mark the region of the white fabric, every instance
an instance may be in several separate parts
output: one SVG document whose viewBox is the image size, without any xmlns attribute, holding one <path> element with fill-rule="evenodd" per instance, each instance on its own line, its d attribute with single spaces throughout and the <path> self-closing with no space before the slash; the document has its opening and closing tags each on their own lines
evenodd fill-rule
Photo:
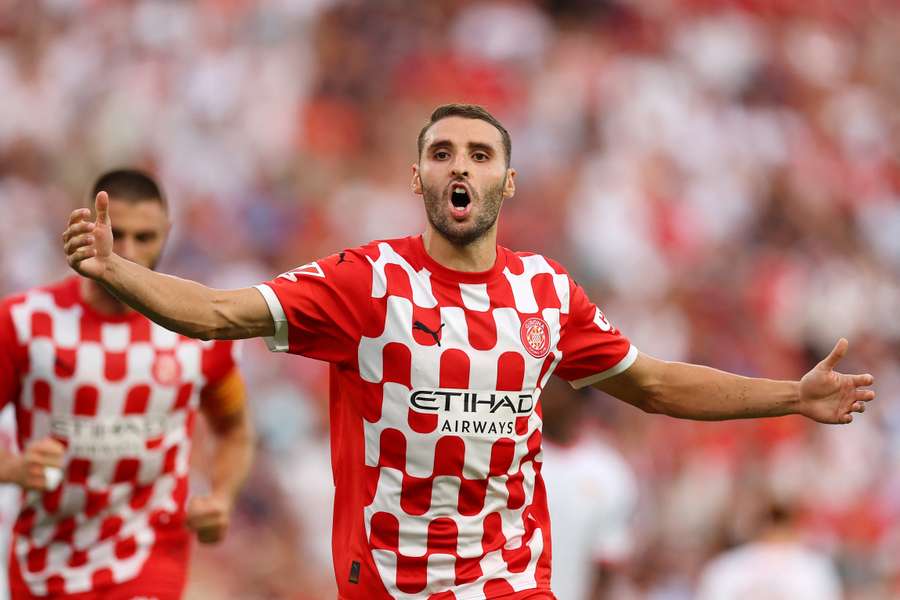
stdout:
<svg viewBox="0 0 900 600">
<path fill-rule="evenodd" d="M 728 551 L 713 560 L 701 574 L 697 600 L 838 600 L 842 599 L 841 582 L 834 566 L 827 557 L 795 543 L 757 542 Z"/>
<path fill-rule="evenodd" d="M 275 328 L 275 335 L 263 338 L 269 350 L 273 352 L 285 352 L 289 349 L 288 334 L 288 325 L 285 313 L 281 304 L 276 294 L 268 285 L 262 284 L 254 286 L 261 294 L 266 302 L 273 320 Z"/>
<path fill-rule="evenodd" d="M 588 600 L 593 581 L 593 574 L 597 561 L 618 562 L 627 557 L 633 546 L 632 518 L 637 504 L 637 484 L 632 470 L 616 450 L 593 438 L 584 439 L 572 447 L 560 447 L 545 438 L 543 442 L 544 463 L 542 473 L 547 492 L 552 528 L 552 586 L 558 600 Z"/>
<path fill-rule="evenodd" d="M 580 389 L 612 377 L 626 371 L 634 362 L 637 358 L 639 353 L 638 349 L 633 345 L 631 345 L 627 354 L 615 366 L 590 376 L 571 382 L 571 386 L 575 389 Z"/>
</svg>

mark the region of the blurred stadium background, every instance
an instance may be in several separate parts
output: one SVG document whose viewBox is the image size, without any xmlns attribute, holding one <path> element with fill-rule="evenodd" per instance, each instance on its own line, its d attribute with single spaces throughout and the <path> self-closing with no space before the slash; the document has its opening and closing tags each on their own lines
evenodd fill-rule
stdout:
<svg viewBox="0 0 900 600">
<path fill-rule="evenodd" d="M 307 0 L 100 1 L 0 0 L 0 292 L 5 294 L 68 275 L 58 239 L 67 215 L 103 168 L 132 164 L 157 172 L 173 205 L 175 228 L 161 269 L 218 286 L 246 286 L 315 258 L 375 238 L 408 235 L 422 229 L 421 203 L 408 189 L 416 133 L 435 104 L 451 101 L 481 102 L 511 129 L 519 192 L 502 213 L 501 243 L 515 249 L 534 249 L 562 261 L 616 324 L 644 351 L 666 359 L 695 361 L 756 376 L 795 378 L 825 354 L 841 334 L 852 342 L 844 370 L 874 373 L 881 398 L 851 426 L 830 429 L 793 418 L 760 422 L 694 423 L 647 415 L 606 397 L 591 397 L 587 429 L 621 451 L 637 475 L 639 498 L 633 552 L 620 567 L 622 598 L 691 599 L 702 565 L 727 547 L 754 538 L 761 508 L 775 500 L 794 514 L 798 535 L 836 560 L 847 599 L 900 598 L 900 81 L 900 8 L 894 0 L 505 0 L 443 2 Z M 261 450 L 225 545 L 195 551 L 189 599 L 317 599 L 333 597 L 329 537 L 330 508 L 325 365 L 270 353 L 255 339 L 243 347 Z"/>
</svg>

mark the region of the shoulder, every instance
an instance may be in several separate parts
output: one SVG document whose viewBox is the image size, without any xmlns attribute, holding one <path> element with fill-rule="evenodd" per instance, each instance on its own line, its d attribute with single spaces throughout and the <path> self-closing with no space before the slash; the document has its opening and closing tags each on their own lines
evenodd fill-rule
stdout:
<svg viewBox="0 0 900 600">
<path fill-rule="evenodd" d="M 25 322 L 30 321 L 37 314 L 50 315 L 71 308 L 79 303 L 79 279 L 76 275 L 63 280 L 0 298 L 0 325 L 15 324 L 20 331 Z"/>
<path fill-rule="evenodd" d="M 35 287 L 0 298 L 0 307 L 7 309 L 13 306 L 25 304 L 51 304 L 65 308 L 77 303 L 79 298 L 78 287 L 79 278 L 74 276 L 49 284 Z"/>
<path fill-rule="evenodd" d="M 500 250 L 506 254 L 507 268 L 509 272 L 515 275 L 519 275 L 527 273 L 532 274 L 546 273 L 551 274 L 568 276 L 569 274 L 566 268 L 558 261 L 544 255 L 527 251 L 515 251 L 501 246 Z"/>
</svg>

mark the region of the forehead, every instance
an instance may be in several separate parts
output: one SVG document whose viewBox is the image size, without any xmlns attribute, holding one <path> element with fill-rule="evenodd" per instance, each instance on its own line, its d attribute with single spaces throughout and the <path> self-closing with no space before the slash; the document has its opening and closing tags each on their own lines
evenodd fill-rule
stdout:
<svg viewBox="0 0 900 600">
<path fill-rule="evenodd" d="M 138 201 L 134 202 L 119 200 L 112 196 L 109 205 L 110 218 L 115 229 L 150 229 L 165 228 L 168 218 L 160 202 L 154 200 Z"/>
<path fill-rule="evenodd" d="M 423 141 L 426 148 L 434 142 L 440 140 L 448 140 L 457 145 L 464 146 L 470 142 L 485 143 L 495 147 L 499 150 L 503 145 L 502 136 L 499 130 L 489 123 L 480 119 L 476 119 L 454 116 L 443 119 L 435 123 L 427 130 Z"/>
</svg>

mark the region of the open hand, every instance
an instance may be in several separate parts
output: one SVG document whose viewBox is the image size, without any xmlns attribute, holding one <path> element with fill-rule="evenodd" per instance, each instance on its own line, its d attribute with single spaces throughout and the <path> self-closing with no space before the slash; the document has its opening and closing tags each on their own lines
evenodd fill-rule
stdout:
<svg viewBox="0 0 900 600">
<path fill-rule="evenodd" d="M 106 270 L 107 261 L 112 254 L 113 238 L 109 214 L 109 196 L 104 190 L 97 194 L 95 201 L 96 221 L 90 221 L 91 211 L 85 207 L 71 212 L 67 228 L 62 235 L 67 262 L 78 274 L 95 279 L 101 278 Z"/>
<path fill-rule="evenodd" d="M 227 530 L 230 521 L 231 503 L 215 495 L 195 496 L 189 500 L 187 510 L 187 527 L 196 532 L 198 541 L 205 544 L 217 543 L 223 539 Z"/>
<path fill-rule="evenodd" d="M 800 410 L 804 415 L 821 423 L 834 424 L 844 424 L 852 422 L 854 413 L 861 413 L 865 411 L 866 403 L 875 398 L 874 390 L 862 389 L 875 383 L 871 374 L 848 375 L 833 370 L 846 353 L 849 345 L 847 339 L 841 338 L 837 343 L 831 353 L 804 376 L 800 383 Z"/>
</svg>

